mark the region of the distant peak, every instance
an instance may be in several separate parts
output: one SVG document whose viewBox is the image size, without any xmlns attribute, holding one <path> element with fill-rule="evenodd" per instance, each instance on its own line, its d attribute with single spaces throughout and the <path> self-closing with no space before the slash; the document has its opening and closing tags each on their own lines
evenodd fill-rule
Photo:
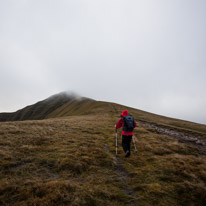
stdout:
<svg viewBox="0 0 206 206">
<path fill-rule="evenodd" d="M 70 91 L 64 91 L 59 93 L 58 93 L 51 96 L 46 99 L 48 100 L 52 100 L 58 98 L 65 99 L 74 100 L 81 101 L 87 99 L 94 100 L 86 97 L 83 97 L 80 95 L 74 92 Z"/>
<path fill-rule="evenodd" d="M 60 97 L 65 97 L 63 98 L 67 97 L 71 99 L 81 98 L 81 96 L 73 92 L 69 91 L 63 91 L 65 92 L 61 92 L 53 95 L 49 97 L 48 98 L 48 99 L 52 99 Z"/>
</svg>

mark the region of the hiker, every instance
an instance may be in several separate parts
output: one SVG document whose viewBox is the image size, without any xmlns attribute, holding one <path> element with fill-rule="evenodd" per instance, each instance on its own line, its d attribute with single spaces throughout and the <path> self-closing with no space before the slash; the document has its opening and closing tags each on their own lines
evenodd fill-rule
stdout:
<svg viewBox="0 0 206 206">
<path fill-rule="evenodd" d="M 121 114 L 121 119 L 119 119 L 119 120 L 115 127 L 116 127 L 116 133 L 118 129 L 122 127 L 123 128 L 122 133 L 122 146 L 125 153 L 125 157 L 129 157 L 130 155 L 130 144 L 132 139 L 133 133 L 134 135 L 133 130 L 136 126 L 136 122 L 135 122 L 133 117 L 128 115 L 128 111 L 126 110 L 124 110 Z"/>
</svg>

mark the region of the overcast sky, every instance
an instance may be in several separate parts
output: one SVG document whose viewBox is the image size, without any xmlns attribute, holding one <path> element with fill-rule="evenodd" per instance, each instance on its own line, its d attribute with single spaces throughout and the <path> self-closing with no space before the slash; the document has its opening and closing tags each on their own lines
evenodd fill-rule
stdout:
<svg viewBox="0 0 206 206">
<path fill-rule="evenodd" d="M 32 104 L 49 96 L 62 91 L 72 91 L 84 96 L 98 100 L 115 102 L 158 114 L 206 124 L 206 0 L 201 0 L 0 0 L 0 112 L 14 111 L 27 105 Z"/>
</svg>

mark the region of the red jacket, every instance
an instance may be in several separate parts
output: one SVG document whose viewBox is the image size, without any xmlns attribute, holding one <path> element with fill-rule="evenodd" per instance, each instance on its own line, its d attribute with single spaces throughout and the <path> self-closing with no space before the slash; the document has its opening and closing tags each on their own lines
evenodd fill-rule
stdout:
<svg viewBox="0 0 206 206">
<path fill-rule="evenodd" d="M 122 118 L 117 122 L 116 127 L 116 129 L 118 129 L 122 127 L 123 128 L 124 127 L 124 123 L 123 118 Z M 122 135 L 123 135 L 127 136 L 135 134 L 132 132 L 128 132 L 122 131 Z M 123 117 L 126 116 L 128 116 L 128 111 L 126 110 L 124 110 L 121 115 Z M 134 127 L 136 127 L 136 123 L 134 120 Z"/>
</svg>

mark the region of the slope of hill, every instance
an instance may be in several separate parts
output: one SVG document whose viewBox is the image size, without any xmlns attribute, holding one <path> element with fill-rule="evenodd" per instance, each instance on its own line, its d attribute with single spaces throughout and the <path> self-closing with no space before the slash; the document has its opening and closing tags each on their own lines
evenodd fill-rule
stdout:
<svg viewBox="0 0 206 206">
<path fill-rule="evenodd" d="M 119 113 L 125 108 L 129 110 L 135 118 L 135 119 L 141 121 L 139 122 L 144 122 L 164 127 L 186 132 L 197 134 L 201 136 L 205 136 L 206 132 L 206 125 L 199 124 L 187 121 L 180 120 L 166 117 L 147 112 L 133 108 L 127 107 L 114 103 L 105 102 L 101 101 L 95 101 L 95 100 L 83 97 L 80 97 L 74 94 L 70 94 L 63 92 L 52 96 L 44 100 L 31 105 L 12 113 L 0 113 L 0 122 L 11 121 L 34 120 L 38 120 L 50 118 L 63 117 L 67 116 L 89 114 L 94 113 L 98 110 L 103 113 L 109 111 L 112 106 L 113 110 L 110 114 Z"/>
<path fill-rule="evenodd" d="M 66 92 L 62 92 L 62 93 L 57 94 L 50 97 L 42 101 L 36 103 L 32 105 L 28 106 L 13 113 L 0 113 L 0 121 L 12 121 L 29 120 L 33 120 L 44 119 L 52 116 L 52 113 L 56 110 L 60 108 L 64 105 L 68 105 L 68 103 L 73 104 L 75 103 L 76 105 L 85 103 L 86 102 L 91 102 L 95 101 L 87 98 L 79 97 L 73 94 L 67 94 Z M 69 108 L 70 112 L 71 111 L 75 110 L 73 108 Z"/>
<path fill-rule="evenodd" d="M 40 118 L 44 120 L 35 120 L 4 122 L 0 122 L 0 205 L 13 205 L 17 206 L 32 205 L 106 205 L 163 205 L 167 206 L 196 205 L 205 205 L 206 199 L 206 161 L 204 152 L 200 152 L 196 144 L 181 143 L 177 138 L 163 133 L 156 128 L 162 128 L 185 135 L 189 134 L 201 138 L 205 144 L 206 126 L 184 121 L 164 117 L 116 104 L 85 99 L 63 98 L 63 103 L 55 98 L 59 99 L 58 95 L 54 97 L 53 104 L 46 103 L 33 107 L 27 107 L 21 111 L 22 116 L 26 117 L 31 108 L 38 108 L 34 116 L 27 117 L 34 118 Z M 135 130 L 135 136 L 137 151 L 136 153 L 132 144 L 132 154 L 130 158 L 125 159 L 121 146 L 120 130 L 118 134 L 118 157 L 115 156 L 115 141 L 114 125 L 119 118 L 120 112 L 126 108 L 132 114 L 138 122 L 138 126 Z M 50 105 L 58 105 L 53 107 Z"/>
</svg>

